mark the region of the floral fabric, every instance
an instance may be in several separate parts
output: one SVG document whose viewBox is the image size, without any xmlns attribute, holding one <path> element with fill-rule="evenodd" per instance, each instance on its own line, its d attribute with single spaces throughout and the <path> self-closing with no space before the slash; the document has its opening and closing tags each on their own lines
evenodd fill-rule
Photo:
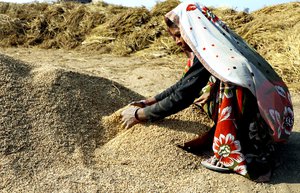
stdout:
<svg viewBox="0 0 300 193">
<path fill-rule="evenodd" d="M 260 176 L 272 170 L 274 151 L 274 141 L 271 128 L 266 123 L 260 114 L 256 100 L 252 93 L 248 90 L 244 88 L 220 82 L 212 77 L 211 78 L 203 92 L 210 92 L 210 99 L 202 107 L 215 122 L 216 126 L 215 130 L 213 143 L 212 147 L 214 154 L 218 161 L 226 167 L 239 174 L 251 179 L 256 179 Z"/>
</svg>

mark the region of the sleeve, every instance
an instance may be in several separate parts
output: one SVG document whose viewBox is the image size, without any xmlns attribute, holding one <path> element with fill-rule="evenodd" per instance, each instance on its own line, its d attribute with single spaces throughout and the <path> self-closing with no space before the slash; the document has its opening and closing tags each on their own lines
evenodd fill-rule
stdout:
<svg viewBox="0 0 300 193">
<path fill-rule="evenodd" d="M 197 60 L 184 77 L 174 85 L 169 88 L 165 91 L 158 95 L 156 95 L 161 98 L 161 100 L 153 105 L 144 108 L 145 114 L 148 120 L 153 121 L 161 119 L 170 115 L 178 112 L 186 108 L 193 103 L 194 99 L 198 97 L 201 90 L 207 83 L 209 78 L 210 74 L 203 66 L 198 60 Z"/>
<path fill-rule="evenodd" d="M 155 101 L 160 101 L 167 97 L 173 93 L 179 88 L 182 83 L 182 79 L 180 80 L 170 87 L 154 97 L 157 100 Z"/>
</svg>

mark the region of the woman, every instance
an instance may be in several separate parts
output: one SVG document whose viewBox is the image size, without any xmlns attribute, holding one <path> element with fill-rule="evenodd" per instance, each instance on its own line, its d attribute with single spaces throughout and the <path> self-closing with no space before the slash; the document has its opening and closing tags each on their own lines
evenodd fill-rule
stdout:
<svg viewBox="0 0 300 193">
<path fill-rule="evenodd" d="M 175 113 L 187 107 L 194 102 L 203 108 L 214 121 L 215 125 L 208 134 L 202 137 L 199 141 L 209 140 L 210 133 L 213 137 L 212 144 L 214 156 L 202 162 L 204 167 L 217 171 L 233 171 L 255 181 L 264 182 L 269 180 L 274 165 L 272 156 L 274 155 L 275 145 L 287 141 L 293 127 L 293 112 L 291 99 L 288 89 L 285 84 L 268 63 L 241 38 L 233 32 L 221 21 L 205 7 L 196 3 L 182 3 L 166 15 L 166 22 L 169 32 L 188 57 L 188 69 L 182 79 L 168 89 L 152 98 L 132 103 L 132 107 L 122 111 L 122 119 L 124 126 L 128 128 L 137 123 L 148 120 L 154 121 Z"/>
</svg>

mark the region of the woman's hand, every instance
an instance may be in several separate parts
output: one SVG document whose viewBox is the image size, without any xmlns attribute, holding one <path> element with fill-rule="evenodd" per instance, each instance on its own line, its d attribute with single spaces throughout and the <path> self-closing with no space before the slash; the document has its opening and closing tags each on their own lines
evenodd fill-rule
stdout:
<svg viewBox="0 0 300 193">
<path fill-rule="evenodd" d="M 138 107 L 130 107 L 126 109 L 121 113 L 122 119 L 122 127 L 126 129 L 127 129 L 140 122 L 145 121 L 147 120 L 144 113 L 143 109 Z"/>
<path fill-rule="evenodd" d="M 204 93 L 193 103 L 201 104 L 199 105 L 203 106 L 210 98 L 210 93 L 208 92 Z"/>
<path fill-rule="evenodd" d="M 148 106 L 146 104 L 146 100 L 141 100 L 139 101 L 134 101 L 130 103 L 130 105 L 135 106 L 142 108 Z"/>
<path fill-rule="evenodd" d="M 153 97 L 150 98 L 138 101 L 134 101 L 130 103 L 130 105 L 139 107 L 144 108 L 144 107 L 149 106 L 157 102 L 155 98 Z"/>
</svg>

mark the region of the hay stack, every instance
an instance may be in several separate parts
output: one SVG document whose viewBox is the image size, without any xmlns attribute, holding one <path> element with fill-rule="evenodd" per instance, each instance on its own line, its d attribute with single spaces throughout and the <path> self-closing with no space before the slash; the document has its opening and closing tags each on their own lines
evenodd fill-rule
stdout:
<svg viewBox="0 0 300 193">
<path fill-rule="evenodd" d="M 118 55 L 126 55 L 137 52 L 138 51 L 146 48 L 150 45 L 155 41 L 157 37 L 161 36 L 163 28 L 160 24 L 162 23 L 158 20 L 159 19 L 154 17 L 146 24 L 140 27 L 135 29 L 136 30 L 126 36 L 124 36 L 116 41 L 111 45 L 113 49 L 112 48 L 113 53 L 117 54 Z"/>
<path fill-rule="evenodd" d="M 22 4 L 0 2 L 0 19 L 0 34 L 0 40 L 1 38 L 0 45 L 3 46 L 14 46 L 25 45 L 28 43 L 27 32 L 31 27 L 30 24 L 34 19 L 39 17 L 42 12 L 48 8 L 48 4 L 44 3 Z"/>
<path fill-rule="evenodd" d="M 1 40 L 0 42 L 0 46 L 8 46 L 6 45 L 12 46 L 16 46 L 20 44 L 23 44 L 26 40 L 26 29 L 27 27 L 26 22 L 22 21 L 19 19 L 18 18 L 14 19 L 6 15 L 2 14 L 0 14 L 0 36 Z"/>
<path fill-rule="evenodd" d="M 220 19 L 226 23 L 228 27 L 234 30 L 239 28 L 249 22 L 253 20 L 253 16 L 250 14 L 246 13 L 242 11 L 237 11 L 232 9 L 226 8 L 224 9 L 220 8 L 210 8 L 212 12 L 220 18 Z"/>
<path fill-rule="evenodd" d="M 170 0 L 157 3 L 151 11 L 144 8 L 128 8 L 120 6 L 114 6 L 103 3 L 88 5 L 82 5 L 74 3 L 63 3 L 50 5 L 44 4 L 26 4 L 22 5 L 16 4 L 0 3 L 0 12 L 1 16 L 0 25 L 1 46 L 39 46 L 45 48 L 59 48 L 72 49 L 76 48 L 85 51 L 100 53 L 111 53 L 119 55 L 128 55 L 138 52 L 138 54 L 147 56 L 154 52 L 160 56 L 170 54 L 176 54 L 180 53 L 180 49 L 166 32 L 163 19 L 163 15 L 177 5 L 180 2 L 176 0 Z M 249 14 L 229 9 L 218 9 L 212 8 L 213 12 L 231 28 L 240 35 L 265 58 L 267 59 L 276 70 L 291 87 L 299 82 L 299 23 L 299 2 L 294 2 L 275 6 L 271 6 Z"/>
<path fill-rule="evenodd" d="M 146 30 L 150 28 L 144 25 L 150 20 L 150 12 L 145 8 L 129 8 L 120 13 L 113 16 L 109 21 L 104 24 L 99 26 L 92 30 L 91 35 L 87 37 L 83 44 L 84 45 L 88 45 L 88 49 L 93 49 L 102 50 L 103 53 L 111 52 L 118 55 L 126 55 L 130 53 L 134 52 L 140 48 L 140 47 L 144 48 L 148 40 L 147 36 L 151 36 L 151 34 Z M 140 35 L 134 35 L 138 33 Z M 150 26 L 152 22 L 151 21 Z"/>
<path fill-rule="evenodd" d="M 165 0 L 167 1 L 157 2 L 156 4 L 151 10 L 151 15 L 154 17 L 163 16 L 177 6 L 180 2 L 179 0 Z"/>
<path fill-rule="evenodd" d="M 164 14 L 172 9 L 179 4 L 179 0 L 168 0 L 166 1 L 157 3 L 154 7 L 150 12 L 144 8 L 130 8 L 121 12 L 113 17 L 106 23 L 97 27 L 88 35 L 83 43 L 84 46 L 88 46 L 87 50 L 88 49 L 94 49 L 99 51 L 102 53 L 106 53 L 111 52 L 118 55 L 128 55 L 147 48 L 152 47 L 151 45 L 156 42 L 162 36 L 167 37 L 167 39 L 172 39 L 165 33 L 165 25 L 163 19 Z M 173 41 L 168 41 L 172 44 L 175 45 Z M 154 51 L 159 49 L 153 48 Z M 175 51 L 178 51 L 177 47 Z"/>
<path fill-rule="evenodd" d="M 12 18 L 17 18 L 23 21 L 30 22 L 41 15 L 43 12 L 47 10 L 50 5 L 47 3 L 29 3 L 23 4 L 11 3 L 1 2 L 0 5 L 0 13 L 3 14 L 10 16 Z"/>
<path fill-rule="evenodd" d="M 236 32 L 242 36 L 249 43 L 271 64 L 283 79 L 293 87 L 293 85 L 300 82 L 300 57 L 299 59 L 300 51 L 300 28 L 299 24 L 300 18 L 300 2 L 295 2 L 293 3 L 283 4 L 264 8 L 255 12 L 251 13 L 253 19 L 249 22 L 236 30 Z"/>
<path fill-rule="evenodd" d="M 166 26 L 164 21 L 164 17 L 166 13 L 167 13 L 174 8 L 181 2 L 177 0 L 165 0 L 167 1 L 159 2 L 153 7 L 151 11 L 152 17 L 156 18 L 157 21 L 159 21 L 159 25 L 156 30 L 160 32 L 159 36 L 155 36 L 157 37 L 152 42 L 152 44 L 146 47 L 145 47 L 150 53 L 160 51 L 158 52 L 163 52 L 167 54 L 177 54 L 181 52 L 181 50 L 167 32 L 166 30 Z"/>
<path fill-rule="evenodd" d="M 67 4 L 59 4 L 51 6 L 45 13 L 31 22 L 30 30 L 28 30 L 28 45 L 38 45 L 44 48 L 60 48 L 71 49 L 76 47 L 81 44 L 84 39 L 85 34 L 90 32 L 95 26 L 100 24 L 104 22 L 106 18 L 104 13 L 96 11 L 97 10 L 93 11 L 86 6 L 69 3 Z"/>
<path fill-rule="evenodd" d="M 71 49 L 77 47 L 84 39 L 85 35 L 91 31 L 96 26 L 103 23 L 106 19 L 106 14 L 103 10 L 105 9 L 99 5 L 91 7 L 75 3 L 67 2 L 69 3 L 53 4 L 54 5 L 36 3 L 30 4 L 18 4 L 0 3 L 0 14 L 5 14 L 14 20 L 18 19 L 26 24 L 26 28 L 23 28 L 22 41 L 18 40 L 14 41 L 16 46 L 39 46 L 43 48 L 60 48 Z M 3 35 L 1 43 L 4 46 L 12 46 L 11 41 L 12 43 L 13 36 Z"/>
</svg>

